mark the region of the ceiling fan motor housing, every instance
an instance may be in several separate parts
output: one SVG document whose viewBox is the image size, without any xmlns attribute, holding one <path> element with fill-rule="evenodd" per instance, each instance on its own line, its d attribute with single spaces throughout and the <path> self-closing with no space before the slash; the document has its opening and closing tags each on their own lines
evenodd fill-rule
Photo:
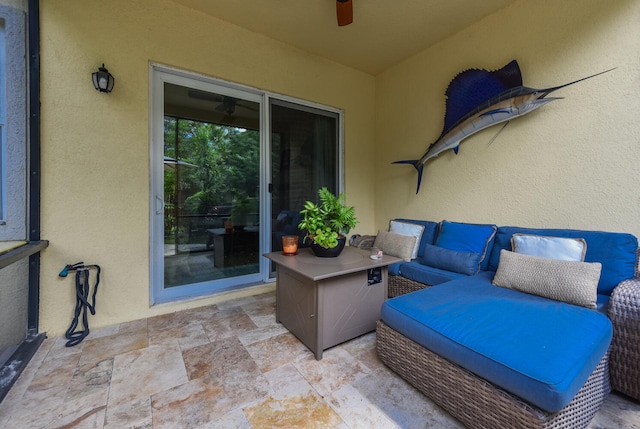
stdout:
<svg viewBox="0 0 640 429">
<path fill-rule="evenodd" d="M 351 24 L 353 21 L 353 17 L 352 0 L 337 0 L 336 3 L 337 17 L 338 25 L 343 26 Z"/>
</svg>

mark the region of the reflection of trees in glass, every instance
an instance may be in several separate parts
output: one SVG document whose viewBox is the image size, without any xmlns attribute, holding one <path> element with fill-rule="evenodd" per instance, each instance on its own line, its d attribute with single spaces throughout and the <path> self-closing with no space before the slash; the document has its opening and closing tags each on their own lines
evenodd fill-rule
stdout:
<svg viewBox="0 0 640 429">
<path fill-rule="evenodd" d="M 164 155 L 197 166 L 193 168 L 183 167 L 165 171 L 165 210 L 170 212 L 170 207 L 177 205 L 176 215 L 194 215 L 217 214 L 221 209 L 226 215 L 235 201 L 257 201 L 259 182 L 259 132 L 237 128 L 169 117 L 165 117 L 164 130 Z M 165 231 L 169 233 L 175 226 L 175 219 L 170 220 L 170 215 L 165 217 L 170 225 L 166 225 Z M 180 183 L 179 189 L 176 188 L 176 182 Z M 257 206 L 251 208 L 257 212 Z"/>
</svg>

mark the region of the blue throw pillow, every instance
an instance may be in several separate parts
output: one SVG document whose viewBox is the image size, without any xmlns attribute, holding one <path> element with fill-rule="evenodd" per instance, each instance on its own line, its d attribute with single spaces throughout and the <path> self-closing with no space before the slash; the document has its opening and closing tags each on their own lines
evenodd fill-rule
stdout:
<svg viewBox="0 0 640 429">
<path fill-rule="evenodd" d="M 464 252 L 478 253 L 481 255 L 480 262 L 484 261 L 487 250 L 489 244 L 495 235 L 497 230 L 497 226 L 485 224 L 475 224 L 451 222 L 445 220 L 442 223 L 439 235 L 435 244 L 446 249 Z"/>
<path fill-rule="evenodd" d="M 422 257 L 424 253 L 424 249 L 427 244 L 434 244 L 435 240 L 438 230 L 439 226 L 439 222 L 420 220 L 400 218 L 396 218 L 395 220 L 401 222 L 413 223 L 415 224 L 424 226 L 424 229 L 417 254 L 418 258 Z"/>
<path fill-rule="evenodd" d="M 452 250 L 432 245 L 426 245 L 424 254 L 420 262 L 421 264 L 440 269 L 468 275 L 473 275 L 477 274 L 480 268 L 480 263 L 482 254 L 477 252 L 464 252 Z"/>
</svg>

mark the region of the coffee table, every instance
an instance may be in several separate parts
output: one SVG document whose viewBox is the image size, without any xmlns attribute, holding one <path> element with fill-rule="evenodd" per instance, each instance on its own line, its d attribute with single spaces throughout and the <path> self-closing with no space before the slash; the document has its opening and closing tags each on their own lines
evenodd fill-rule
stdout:
<svg viewBox="0 0 640 429">
<path fill-rule="evenodd" d="M 335 258 L 320 258 L 315 256 L 309 248 L 299 249 L 296 256 L 286 256 L 277 251 L 263 255 L 277 265 L 276 302 L 276 321 L 281 323 L 310 349 L 318 360 L 322 359 L 323 350 L 375 330 L 376 321 L 380 318 L 380 309 L 388 295 L 387 282 L 387 265 L 403 260 L 385 254 L 380 260 L 369 259 L 369 252 L 346 246 L 341 255 Z"/>
</svg>

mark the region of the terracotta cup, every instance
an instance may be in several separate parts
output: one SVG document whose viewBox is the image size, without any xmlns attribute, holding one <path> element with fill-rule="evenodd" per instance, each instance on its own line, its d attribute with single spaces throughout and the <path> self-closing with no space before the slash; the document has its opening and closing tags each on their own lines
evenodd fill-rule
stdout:
<svg viewBox="0 0 640 429">
<path fill-rule="evenodd" d="M 298 236 L 287 235 L 282 237 L 283 255 L 296 255 L 298 246 Z"/>
</svg>

